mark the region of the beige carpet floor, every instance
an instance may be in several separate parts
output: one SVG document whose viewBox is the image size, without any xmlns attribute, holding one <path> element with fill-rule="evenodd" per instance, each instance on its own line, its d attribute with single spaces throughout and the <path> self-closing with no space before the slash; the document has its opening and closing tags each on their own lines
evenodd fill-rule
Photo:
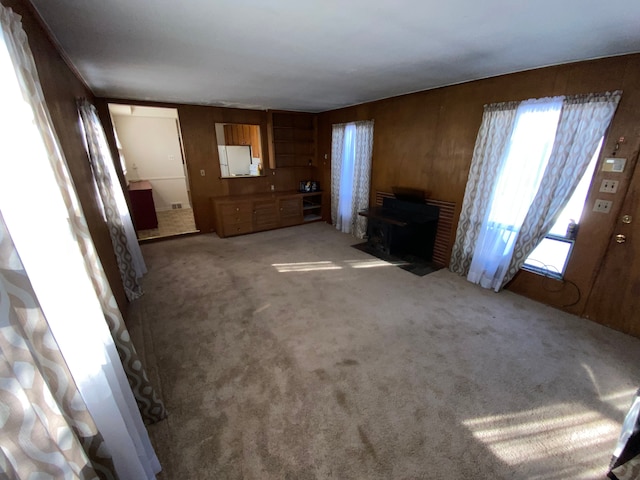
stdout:
<svg viewBox="0 0 640 480">
<path fill-rule="evenodd" d="M 144 281 L 145 295 L 131 305 L 130 330 L 170 411 L 169 419 L 148 428 L 164 469 L 161 480 L 245 479 L 267 480 L 376 479 L 602 479 L 634 391 L 640 384 L 640 340 L 507 292 L 496 294 L 473 285 L 445 269 L 420 278 L 349 247 L 357 241 L 325 224 L 319 223 L 221 240 L 214 233 L 142 245 L 149 271 Z"/>
</svg>

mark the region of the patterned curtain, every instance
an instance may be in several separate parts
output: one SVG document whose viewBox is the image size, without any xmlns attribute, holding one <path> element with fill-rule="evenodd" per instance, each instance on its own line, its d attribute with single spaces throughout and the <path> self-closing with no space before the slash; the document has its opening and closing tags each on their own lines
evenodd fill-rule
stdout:
<svg viewBox="0 0 640 480">
<path fill-rule="evenodd" d="M 479 284 L 484 288 L 500 289 L 511 258 L 517 237 L 528 210 L 540 184 L 552 149 L 556 129 L 562 106 L 562 97 L 529 100 L 521 103 L 516 114 L 516 120 L 502 164 L 495 176 L 492 197 L 485 215 L 474 250 L 473 257 L 467 278 L 472 283 Z"/>
<path fill-rule="evenodd" d="M 138 280 L 146 273 L 146 268 L 123 192 L 116 173 L 110 150 L 107 144 L 106 137 L 95 107 L 85 99 L 79 99 L 77 103 L 85 137 L 85 144 L 95 182 L 103 208 L 126 295 L 130 301 L 140 297 L 143 292 Z"/>
<path fill-rule="evenodd" d="M 616 91 L 612 93 L 582 95 L 565 98 L 563 103 L 552 152 L 539 188 L 520 230 L 508 269 L 502 284 L 503 287 L 520 269 L 528 256 L 545 236 L 556 221 L 559 214 L 575 190 L 609 125 L 618 105 L 622 92 Z"/>
<path fill-rule="evenodd" d="M 2 28 L 6 50 L 0 49 L 4 61 L 17 65 L 13 81 L 7 76 L 2 95 L 3 108 L 11 115 L 0 115 L 3 155 L 14 160 L 0 163 L 2 167 L 0 197 L 2 212 L 13 235 L 13 227 L 19 234 L 22 242 L 16 244 L 19 252 L 29 252 L 30 264 L 25 263 L 27 273 L 38 270 L 40 287 L 34 290 L 44 293 L 49 305 L 44 308 L 53 332 L 87 406 L 107 445 L 117 446 L 111 449 L 116 470 L 124 478 L 154 478 L 160 466 L 137 408 L 136 401 L 149 423 L 166 417 L 165 409 L 147 379 L 144 370 L 132 344 L 94 246 L 50 118 L 26 36 L 20 24 L 20 16 L 0 5 Z M 51 228 L 64 233 L 61 237 L 45 236 L 33 230 L 39 227 L 40 223 L 49 222 Z M 67 302 L 64 311 L 56 308 L 49 291 L 57 288 Z M 62 220 L 54 224 L 49 217 L 42 216 L 43 211 L 51 212 Z M 60 277 L 72 270 L 77 277 L 58 278 L 56 286 L 51 275 Z M 47 252 L 54 240 L 61 249 L 53 255 Z M 65 266 L 50 267 L 59 257 L 68 260 Z M 31 183 L 43 190 L 33 193 Z M 66 282 L 71 282 L 78 291 L 72 291 Z M 30 222 L 24 222 L 25 211 Z M 11 223 L 4 209 L 11 214 Z M 82 313 L 77 309 L 82 301 Z M 37 168 L 26 171 L 32 165 Z"/>
<path fill-rule="evenodd" d="M 515 124 L 516 114 L 519 102 L 510 102 L 485 105 L 483 117 L 474 150 L 469 174 L 450 262 L 450 270 L 461 275 L 467 275 L 471 265 L 474 251 L 480 232 L 481 226 L 486 215 L 493 193 L 496 177 L 505 159 L 510 137 Z"/>
<path fill-rule="evenodd" d="M 0 407 L 3 428 L 0 434 L 0 477 L 15 479 L 49 478 L 117 479 L 112 459 L 103 439 L 80 394 L 43 314 L 30 282 L 0 213 Z"/>
<path fill-rule="evenodd" d="M 332 219 L 336 228 L 346 233 L 350 233 L 357 238 L 363 238 L 366 233 L 367 223 L 366 218 L 358 215 L 359 211 L 368 208 L 371 177 L 371 170 L 373 143 L 373 134 L 374 120 L 333 125 L 332 152 Z"/>
<path fill-rule="evenodd" d="M 340 183 L 344 145 L 344 136 L 346 124 L 334 124 L 332 130 L 331 173 L 331 214 L 333 226 L 338 224 L 338 209 L 339 199 Z"/>
</svg>

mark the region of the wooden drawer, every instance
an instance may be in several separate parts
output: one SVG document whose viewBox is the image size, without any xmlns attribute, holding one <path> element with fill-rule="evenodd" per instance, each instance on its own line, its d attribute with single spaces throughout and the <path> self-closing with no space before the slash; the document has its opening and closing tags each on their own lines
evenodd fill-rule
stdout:
<svg viewBox="0 0 640 480">
<path fill-rule="evenodd" d="M 244 201 L 242 202 L 235 202 L 231 204 L 224 204 L 220 205 L 220 213 L 224 216 L 245 213 L 252 214 L 252 201 Z"/>
<path fill-rule="evenodd" d="M 250 220 L 250 222 L 238 223 L 227 225 L 229 224 L 224 224 L 224 236 L 226 237 L 245 234 L 253 232 L 253 224 Z"/>
<path fill-rule="evenodd" d="M 238 212 L 236 213 L 223 215 L 222 220 L 225 226 L 229 225 L 233 225 L 243 223 L 251 223 L 253 218 L 253 214 L 248 212 Z"/>
<path fill-rule="evenodd" d="M 253 214 L 252 202 L 249 200 L 219 203 L 215 203 L 216 215 L 216 230 L 219 236 L 223 237 L 244 234 L 252 232 Z"/>
<path fill-rule="evenodd" d="M 253 215 L 249 213 L 237 213 L 235 214 L 223 216 L 221 224 L 223 236 L 229 236 L 250 233 L 254 230 L 252 229 L 253 221 Z"/>
</svg>

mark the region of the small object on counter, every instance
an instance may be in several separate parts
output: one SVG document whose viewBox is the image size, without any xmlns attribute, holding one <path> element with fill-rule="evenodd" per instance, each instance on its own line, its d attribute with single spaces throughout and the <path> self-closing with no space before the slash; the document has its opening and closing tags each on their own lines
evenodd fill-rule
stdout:
<svg viewBox="0 0 640 480">
<path fill-rule="evenodd" d="M 575 240 L 577 235 L 578 225 L 575 221 L 574 219 L 570 219 L 569 225 L 568 225 L 566 233 L 566 238 L 570 239 L 571 240 Z"/>
</svg>

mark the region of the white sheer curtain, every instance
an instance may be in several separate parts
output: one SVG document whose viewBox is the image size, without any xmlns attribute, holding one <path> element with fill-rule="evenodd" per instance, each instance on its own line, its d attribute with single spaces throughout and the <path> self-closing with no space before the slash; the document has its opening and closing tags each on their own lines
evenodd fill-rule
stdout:
<svg viewBox="0 0 640 480">
<path fill-rule="evenodd" d="M 472 261 L 474 249 L 492 196 L 495 174 L 504 160 L 515 121 L 518 106 L 518 102 L 505 102 L 501 103 L 485 105 L 482 121 L 476 140 L 469 174 L 457 228 L 455 241 L 452 251 L 450 266 L 451 271 L 463 275 L 467 275 Z"/>
<path fill-rule="evenodd" d="M 85 139 L 85 143 L 95 181 L 109 230 L 128 299 L 133 300 L 141 295 L 142 291 L 137 279 L 141 278 L 147 271 L 121 185 L 114 164 L 104 131 L 95 107 L 84 98 L 77 102 Z"/>
<path fill-rule="evenodd" d="M 514 122 L 508 121 L 513 112 L 513 107 L 500 105 L 497 110 L 506 112 L 499 121 L 493 110 L 486 111 L 476 144 L 450 265 L 451 270 L 467 277 L 469 281 L 499 291 L 517 272 L 528 256 L 549 231 L 564 206 L 573 194 L 612 118 L 621 96 L 621 92 L 529 100 L 518 104 Z M 505 143 L 505 134 L 510 135 Z"/>
<path fill-rule="evenodd" d="M 373 133 L 374 121 L 370 120 L 345 124 L 337 124 L 333 126 L 332 139 L 332 184 L 331 188 L 332 202 L 332 220 L 337 229 L 345 233 L 350 233 L 357 238 L 363 238 L 366 232 L 366 218 L 358 215 L 358 211 L 368 208 L 369 200 L 373 142 Z"/>
<path fill-rule="evenodd" d="M 553 149 L 540 185 L 523 222 L 520 233 L 514 246 L 514 252 L 502 285 L 512 278 L 522 266 L 529 255 L 550 230 L 577 187 L 598 147 L 615 112 L 622 92 L 616 91 L 610 93 L 582 95 L 565 98 L 557 128 Z"/>
<path fill-rule="evenodd" d="M 484 287 L 499 290 L 506 272 L 520 228 L 539 186 L 552 149 L 556 128 L 562 105 L 562 97 L 523 101 L 517 109 L 515 124 L 499 168 L 495 174 L 494 188 L 475 247 L 467 279 Z"/>
<path fill-rule="evenodd" d="M 112 456 L 118 476 L 123 479 L 153 479 L 161 469 L 143 423 L 86 265 L 78 235 L 90 236 L 55 133 L 26 37 L 17 15 L 0 4 L 0 15 L 3 40 L 0 50 L 0 71 L 3 81 L 0 98 L 3 107 L 0 116 L 0 156 L 0 210 L 51 330 L 88 409 Z"/>
<path fill-rule="evenodd" d="M 347 124 L 344 129 L 344 142 L 342 158 L 342 166 L 340 170 L 340 178 L 338 194 L 338 210 L 337 215 L 336 228 L 345 233 L 351 233 L 352 221 L 352 202 L 354 190 L 354 165 L 356 160 L 355 155 L 355 141 L 356 129 L 355 124 Z"/>
</svg>

